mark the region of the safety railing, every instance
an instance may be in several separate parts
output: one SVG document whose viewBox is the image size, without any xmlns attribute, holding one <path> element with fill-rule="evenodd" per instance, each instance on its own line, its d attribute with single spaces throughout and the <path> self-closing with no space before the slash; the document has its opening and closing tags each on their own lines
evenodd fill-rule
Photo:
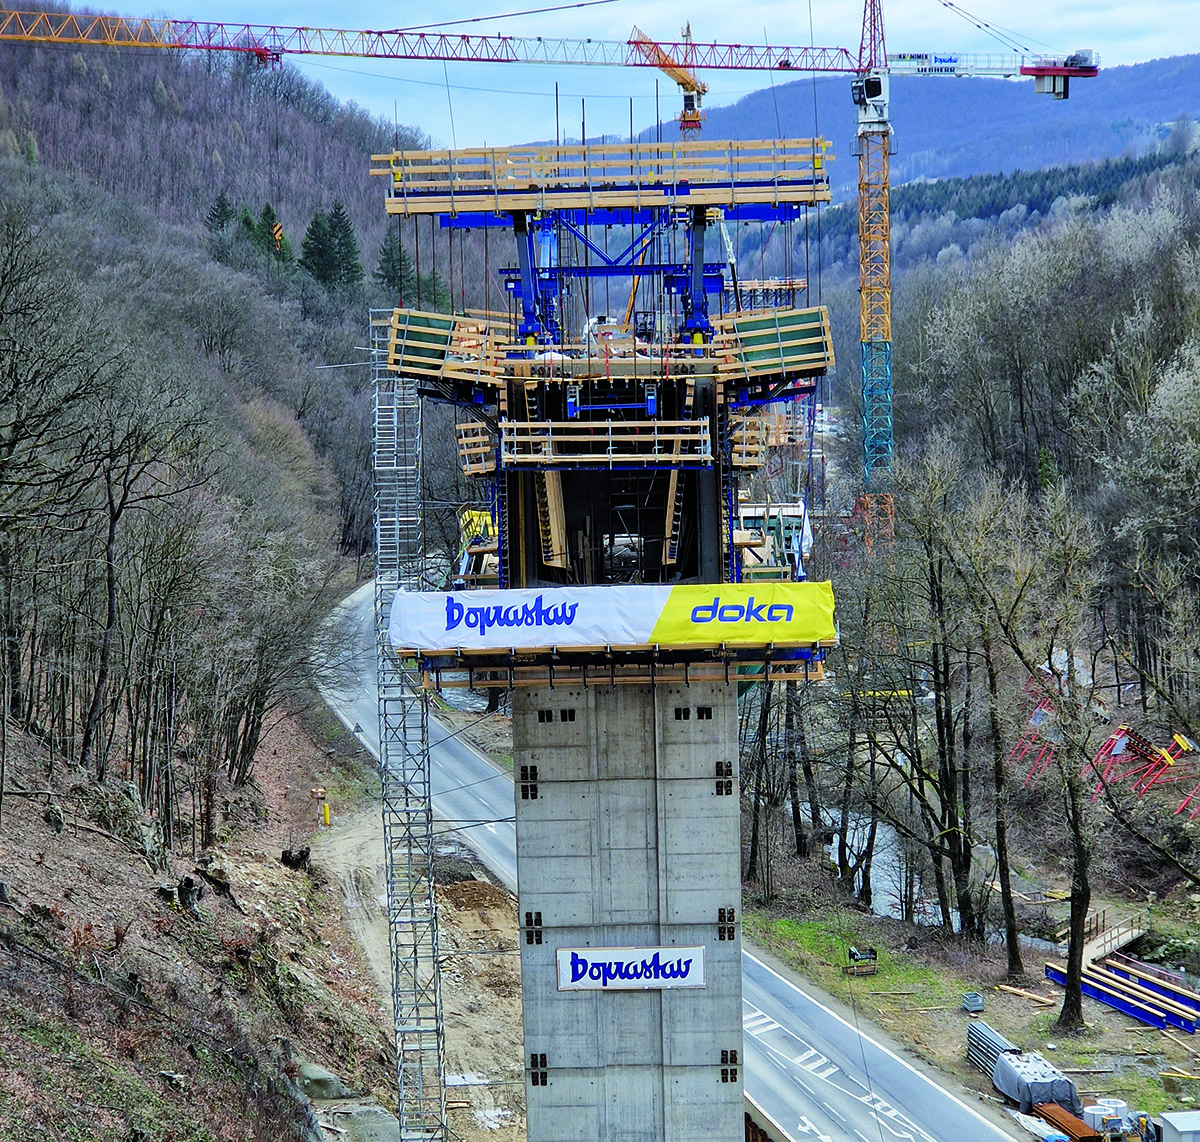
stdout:
<svg viewBox="0 0 1200 1142">
<path fill-rule="evenodd" d="M 504 466 L 559 467 L 633 467 L 646 466 L 707 467 L 713 464 L 709 418 L 693 420 L 585 421 L 581 420 L 525 422 L 505 421 L 500 422 L 500 460 Z"/>
<path fill-rule="evenodd" d="M 405 151 L 373 155 L 370 174 L 389 178 L 388 212 L 408 215 L 479 210 L 501 212 L 571 208 L 732 205 L 744 202 L 809 203 L 830 200 L 829 178 L 824 165 L 829 157 L 826 139 L 800 139 L 641 142 L 610 144 L 531 145 L 522 147 Z"/>
</svg>

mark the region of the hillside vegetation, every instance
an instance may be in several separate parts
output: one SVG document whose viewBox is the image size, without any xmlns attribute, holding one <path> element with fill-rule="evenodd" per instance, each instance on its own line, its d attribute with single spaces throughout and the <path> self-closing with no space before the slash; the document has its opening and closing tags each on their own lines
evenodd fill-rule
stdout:
<svg viewBox="0 0 1200 1142">
<path fill-rule="evenodd" d="M 1183 55 L 1130 66 L 1104 67 L 1097 78 L 1072 81 L 1070 99 L 1060 102 L 1034 93 L 1032 80 L 895 76 L 891 80 L 891 117 L 896 136 L 890 171 L 894 183 L 1036 169 L 1052 164 L 1067 165 L 1147 153 L 1168 137 L 1181 116 L 1200 119 L 1200 55 Z M 805 137 L 820 134 L 833 141 L 835 193 L 842 200 L 853 197 L 855 183 L 852 141 L 856 127 L 848 75 L 797 80 L 760 89 L 727 106 L 716 106 L 722 84 L 714 83 L 704 127 L 707 138 Z M 664 138 L 676 129 L 671 123 L 664 123 Z"/>
<path fill-rule="evenodd" d="M 272 727 L 338 659 L 320 624 L 372 548 L 370 388 L 361 350 L 370 305 L 392 305 L 415 287 L 439 305 L 484 304 L 494 291 L 470 242 L 451 252 L 428 226 L 424 283 L 413 279 L 416 230 L 407 225 L 394 247 L 365 159 L 399 134 L 286 70 L 264 73 L 203 58 L 0 48 L 0 562 L 0 780 L 13 730 L 23 744 L 16 789 L 0 793 L 0 837 L 18 819 L 23 871 L 32 876 L 42 829 L 74 823 L 114 832 L 127 800 L 140 820 L 126 837 L 158 871 L 227 838 L 238 818 L 254 814 L 256 765 Z M 1070 886 L 1073 935 L 1080 936 L 1094 883 L 1132 898 L 1199 884 L 1197 825 L 1167 792 L 1097 786 L 1087 764 L 1120 719 L 1162 745 L 1177 731 L 1200 741 L 1200 194 L 1200 167 L 1184 146 L 1171 156 L 897 191 L 894 331 L 897 464 L 889 484 L 895 526 L 880 529 L 850 515 L 858 483 L 853 439 L 825 490 L 831 510 L 812 570 L 836 581 L 842 644 L 829 663 L 838 685 L 786 695 L 778 749 L 761 742 L 743 785 L 752 813 L 794 811 L 797 850 L 841 822 L 838 868 L 865 901 L 871 896 L 869 850 L 848 838 L 849 815 L 891 823 L 936 900 L 935 920 L 948 942 L 977 943 L 1003 927 L 1012 977 L 1023 974 L 1011 880 L 1028 863 L 1047 861 Z M 833 312 L 840 370 L 833 380 L 844 426 L 856 424 L 857 310 L 848 215 L 826 212 L 807 253 L 785 229 L 742 254 L 765 273 L 803 262 Z M 71 1016 L 78 971 L 92 981 L 105 971 L 94 919 L 55 917 L 45 889 L 32 922 L 55 947 L 56 1001 Z M 206 929 L 207 953 L 224 957 L 210 989 L 256 972 L 255 1001 L 292 1002 L 276 954 L 229 914 L 231 930 Z M 982 107 L 965 100 L 971 142 L 1005 155 L 991 170 L 1075 156 L 1046 133 L 1007 150 Z M 1058 733 L 1050 768 L 1026 788 L 1008 760 L 1044 701 Z M 25 1016 L 26 1040 L 84 1059 L 85 1047 Z M 104 945 L 119 952 L 125 914 L 105 918 Z M 288 1106 L 242 1135 L 287 1130 Z M 772 896 L 766 859 L 748 861 L 762 897 Z M 1062 1027 L 1082 1027 L 1080 1004 L 1067 1002 Z M 164 974 L 154 986 L 204 1002 Z M 243 1022 L 221 1027 L 223 1045 L 242 1034 Z M 251 1067 L 234 1084 L 255 1097 Z M 449 477 L 436 496 L 454 503 Z"/>
<path fill-rule="evenodd" d="M 1069 886 L 1072 969 L 1079 969 L 1085 919 L 1094 888 L 1115 894 L 1137 913 L 1162 894 L 1200 888 L 1199 768 L 1194 744 L 1200 740 L 1200 225 L 1200 162 L 1190 156 L 1148 173 L 1135 168 L 1107 209 L 1087 200 L 1058 209 L 1002 242 L 979 243 L 909 269 L 895 279 L 894 386 L 897 455 L 892 473 L 876 473 L 874 514 L 851 510 L 859 490 L 854 331 L 842 311 L 842 421 L 855 426 L 825 492 L 829 506 L 812 575 L 834 579 L 841 641 L 831 663 L 837 684 L 788 697 L 785 719 L 749 758 L 755 807 L 790 807 L 798 850 L 834 825 L 838 869 L 864 902 L 887 890 L 905 918 L 916 919 L 918 878 L 945 936 L 969 942 L 1003 930 L 1012 977 L 1026 970 L 1018 932 L 1033 917 L 1018 910 L 1013 884 L 1061 879 Z M 1141 782 L 1132 755 L 1109 774 L 1093 759 L 1124 723 L 1159 750 L 1177 740 L 1178 766 L 1157 786 Z M 903 849 L 901 882 L 872 886 L 871 854 L 878 822 L 893 826 Z M 1080 995 L 1069 988 L 1057 1029 L 1083 1030 Z M 1174 961 L 1200 968 L 1200 946 L 1174 943 Z M 751 855 L 748 864 L 769 901 L 772 881 Z M 759 486 L 754 495 L 786 496 L 784 488 Z M 849 289 L 838 300 L 853 314 Z"/>
</svg>

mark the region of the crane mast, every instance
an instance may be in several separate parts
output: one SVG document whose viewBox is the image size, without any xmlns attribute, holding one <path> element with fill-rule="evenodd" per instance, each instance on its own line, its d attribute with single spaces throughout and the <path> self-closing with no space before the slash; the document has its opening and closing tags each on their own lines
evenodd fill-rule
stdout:
<svg viewBox="0 0 1200 1142">
<path fill-rule="evenodd" d="M 868 487 L 875 471 L 890 469 L 892 457 L 892 385 L 890 207 L 889 163 L 893 136 L 889 112 L 889 77 L 881 0 L 865 0 L 857 73 L 852 82 L 852 96 L 857 107 L 856 149 L 858 153 L 860 331 L 863 478 Z"/>
</svg>

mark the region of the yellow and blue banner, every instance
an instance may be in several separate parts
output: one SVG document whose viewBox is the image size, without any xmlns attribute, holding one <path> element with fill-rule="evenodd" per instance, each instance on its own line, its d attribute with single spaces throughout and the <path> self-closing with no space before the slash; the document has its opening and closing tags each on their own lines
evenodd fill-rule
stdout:
<svg viewBox="0 0 1200 1142">
<path fill-rule="evenodd" d="M 630 585 L 448 592 L 397 592 L 389 617 L 389 640 L 396 653 L 465 653 L 513 649 L 519 652 L 556 648 L 562 651 L 596 649 L 756 647 L 803 648 L 836 643 L 833 590 L 829 582 L 780 582 L 745 584 Z"/>
</svg>

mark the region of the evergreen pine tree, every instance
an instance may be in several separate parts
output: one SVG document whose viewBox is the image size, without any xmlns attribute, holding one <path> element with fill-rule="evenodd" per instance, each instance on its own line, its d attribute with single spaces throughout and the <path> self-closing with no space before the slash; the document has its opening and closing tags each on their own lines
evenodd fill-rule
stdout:
<svg viewBox="0 0 1200 1142">
<path fill-rule="evenodd" d="M 335 248 L 328 215 L 323 211 L 318 209 L 312 219 L 302 241 L 300 265 L 311 274 L 316 281 L 327 288 L 331 288 L 336 285 L 338 268 Z"/>
<path fill-rule="evenodd" d="M 242 207 L 237 218 L 237 227 L 239 236 L 255 245 L 257 227 L 254 217 L 246 207 Z"/>
<path fill-rule="evenodd" d="M 341 201 L 335 201 L 328 217 L 328 224 L 333 244 L 336 268 L 334 284 L 352 288 L 360 285 L 364 276 L 360 250 L 353 226 Z"/>
<path fill-rule="evenodd" d="M 279 220 L 273 206 L 268 202 L 263 206 L 255 228 L 256 245 L 264 252 L 273 254 L 275 250 L 274 227 Z"/>
<path fill-rule="evenodd" d="M 209 232 L 218 233 L 224 230 L 237 216 L 234 208 L 222 190 L 206 215 L 205 224 Z"/>
<path fill-rule="evenodd" d="M 400 245 L 398 235 L 390 231 L 381 244 L 378 256 L 378 264 L 373 276 L 375 281 L 396 295 L 401 302 L 414 300 L 416 285 L 416 274 L 411 258 Z"/>
<path fill-rule="evenodd" d="M 423 308 L 439 312 L 450 312 L 452 307 L 452 301 L 449 289 L 445 281 L 435 270 L 426 275 L 421 275 L 421 291 Z"/>
</svg>

